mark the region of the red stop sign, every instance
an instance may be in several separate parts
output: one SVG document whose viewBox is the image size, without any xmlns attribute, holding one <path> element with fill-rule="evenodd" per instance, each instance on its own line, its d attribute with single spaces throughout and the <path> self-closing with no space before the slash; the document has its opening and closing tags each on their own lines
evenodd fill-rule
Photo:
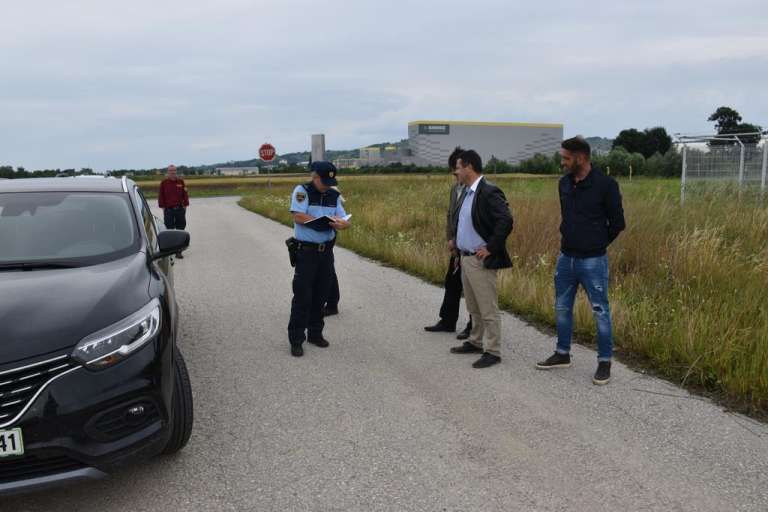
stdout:
<svg viewBox="0 0 768 512">
<path fill-rule="evenodd" d="M 276 154 L 276 150 L 275 147 L 268 143 L 264 143 L 259 149 L 259 154 L 260 158 L 264 161 L 269 161 L 273 160 Z"/>
</svg>

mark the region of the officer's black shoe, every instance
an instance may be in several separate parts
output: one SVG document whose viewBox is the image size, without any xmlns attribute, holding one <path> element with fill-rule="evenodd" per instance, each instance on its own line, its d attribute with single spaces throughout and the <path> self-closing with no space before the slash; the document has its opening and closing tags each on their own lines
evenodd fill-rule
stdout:
<svg viewBox="0 0 768 512">
<path fill-rule="evenodd" d="M 338 315 L 339 312 L 337 307 L 332 307 L 326 306 L 323 310 L 323 316 L 329 316 Z"/>
<path fill-rule="evenodd" d="M 611 361 L 599 361 L 597 370 L 592 380 L 595 385 L 604 385 L 609 383 L 610 379 Z"/>
<path fill-rule="evenodd" d="M 501 358 L 487 352 L 484 352 L 479 360 L 473 363 L 473 368 L 486 368 L 501 362 Z"/>
<path fill-rule="evenodd" d="M 304 355 L 303 349 L 301 344 L 293 344 L 292 342 L 291 347 L 291 355 L 295 357 L 300 357 Z"/>
<path fill-rule="evenodd" d="M 461 346 L 453 347 L 450 350 L 451 353 L 460 354 L 464 354 L 479 353 L 483 352 L 483 349 L 476 346 L 469 342 L 465 341 Z"/>
<path fill-rule="evenodd" d="M 179 259 L 183 259 L 184 257 L 182 253 L 181 252 L 177 252 L 179 253 L 176 253 L 176 257 Z"/>
<path fill-rule="evenodd" d="M 460 334 L 458 334 L 456 338 L 459 340 L 465 340 L 469 338 L 471 331 L 471 326 L 469 323 Z"/>
<path fill-rule="evenodd" d="M 319 337 L 313 338 L 309 338 L 307 341 L 319 347 L 324 348 L 328 347 L 329 346 L 329 342 L 321 336 Z"/>
<path fill-rule="evenodd" d="M 567 368 L 571 366 L 571 361 L 570 354 L 563 354 L 556 352 L 544 361 L 537 363 L 537 368 L 541 370 L 548 370 L 558 368 Z"/>
<path fill-rule="evenodd" d="M 455 325 L 452 326 L 444 324 L 442 320 L 436 323 L 435 325 L 424 327 L 424 330 L 428 332 L 455 332 Z"/>
</svg>

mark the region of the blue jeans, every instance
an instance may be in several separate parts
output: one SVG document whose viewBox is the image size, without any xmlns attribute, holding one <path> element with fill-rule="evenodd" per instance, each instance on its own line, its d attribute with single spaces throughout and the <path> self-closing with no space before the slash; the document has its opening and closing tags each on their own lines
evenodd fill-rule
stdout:
<svg viewBox="0 0 768 512">
<path fill-rule="evenodd" d="M 558 342 L 557 340 L 556 352 L 567 355 L 570 351 L 573 327 L 573 308 L 577 291 L 579 284 L 583 287 L 592 306 L 593 313 L 597 327 L 598 347 L 598 361 L 610 361 L 612 356 L 612 327 L 608 295 L 608 281 L 609 275 L 607 255 L 588 258 L 575 258 L 560 254 L 556 265 L 555 282 L 556 301 L 555 308 Z"/>
</svg>

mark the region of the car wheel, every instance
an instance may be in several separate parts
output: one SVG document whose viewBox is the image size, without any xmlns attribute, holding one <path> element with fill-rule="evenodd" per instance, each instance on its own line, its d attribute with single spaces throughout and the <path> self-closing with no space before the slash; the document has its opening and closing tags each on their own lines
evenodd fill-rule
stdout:
<svg viewBox="0 0 768 512">
<path fill-rule="evenodd" d="M 172 403 L 173 413 L 173 419 L 169 441 L 163 451 L 164 454 L 172 454 L 181 450 L 188 442 L 192 431 L 193 423 L 193 399 L 190 380 L 185 362 L 180 351 L 176 348 L 174 356 L 174 386 Z"/>
</svg>

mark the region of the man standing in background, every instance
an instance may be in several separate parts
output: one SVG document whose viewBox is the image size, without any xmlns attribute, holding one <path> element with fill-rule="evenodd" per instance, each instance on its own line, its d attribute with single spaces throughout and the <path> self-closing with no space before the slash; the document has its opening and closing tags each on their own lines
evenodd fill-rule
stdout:
<svg viewBox="0 0 768 512">
<path fill-rule="evenodd" d="M 434 325 L 423 328 L 429 332 L 455 332 L 457 322 L 459 317 L 460 301 L 463 289 L 462 284 L 460 260 L 455 243 L 457 218 L 464 191 L 464 186 L 458 179 L 456 167 L 457 160 L 462 151 L 461 147 L 456 147 L 450 156 L 448 163 L 450 171 L 456 180 L 451 189 L 447 214 L 446 235 L 450 259 L 444 282 L 445 289 L 444 296 L 439 315 L 441 319 Z M 462 340 L 468 338 L 472 327 L 472 317 L 463 332 L 459 334 L 458 339 Z"/>
<path fill-rule="evenodd" d="M 177 176 L 177 168 L 172 164 L 168 166 L 166 179 L 161 182 L 158 198 L 158 205 L 164 212 L 164 222 L 166 229 L 174 229 L 183 230 L 186 226 L 186 209 L 189 205 L 189 196 L 183 180 Z M 176 258 L 183 258 L 182 253 L 177 253 Z"/>
<path fill-rule="evenodd" d="M 610 380 L 612 349 L 612 323 L 608 299 L 609 273 L 607 248 L 625 228 L 625 222 L 619 185 L 615 180 L 592 166 L 590 159 L 591 149 L 588 143 L 580 136 L 563 141 L 561 147 L 561 165 L 566 174 L 559 180 L 559 193 L 561 209 L 561 253 L 558 257 L 554 279 L 555 289 L 555 308 L 557 331 L 557 342 L 554 354 L 544 361 L 538 363 L 537 368 L 544 370 L 569 367 L 571 363 L 570 352 L 573 327 L 573 308 L 578 286 L 582 286 L 586 292 L 591 305 L 597 327 L 598 349 L 598 366 L 592 382 L 597 385 L 607 384 Z"/>
</svg>

